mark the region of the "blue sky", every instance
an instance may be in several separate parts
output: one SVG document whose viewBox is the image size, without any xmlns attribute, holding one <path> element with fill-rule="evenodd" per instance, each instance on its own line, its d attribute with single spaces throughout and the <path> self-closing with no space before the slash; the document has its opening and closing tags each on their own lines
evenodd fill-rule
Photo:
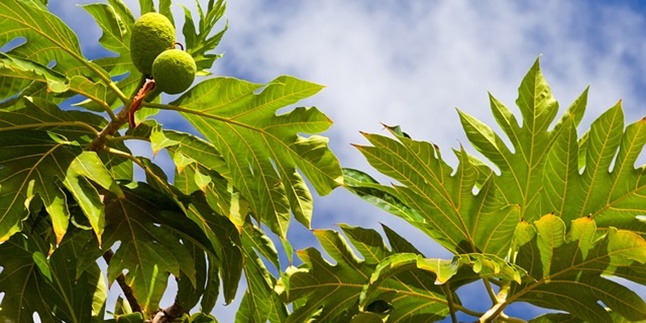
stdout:
<svg viewBox="0 0 646 323">
<path fill-rule="evenodd" d="M 628 124 L 645 116 L 646 88 L 646 6 L 643 1 L 518 1 L 410 0 L 406 1 L 374 0 L 343 1 L 287 0 L 230 0 L 228 6 L 229 29 L 217 50 L 225 55 L 214 65 L 213 74 L 233 76 L 257 82 L 267 82 L 280 74 L 288 74 L 326 85 L 324 91 L 302 104 L 317 106 L 335 121 L 335 126 L 325 134 L 331 138 L 330 146 L 345 166 L 369 171 L 382 180 L 389 181 L 376 174 L 350 143 L 365 143 L 358 131 L 385 133 L 380 123 L 401 125 L 412 137 L 437 143 L 448 157 L 448 150 L 468 143 L 459 125 L 456 107 L 497 128 L 489 113 L 487 90 L 509 107 L 513 107 L 521 79 L 537 57 L 541 56 L 542 69 L 561 107 L 566 107 L 590 84 L 590 92 L 587 116 L 583 121 L 586 126 L 600 113 L 622 99 Z M 431 257 L 450 257 L 447 253 L 407 224 L 368 205 L 340 189 L 327 196 L 316 199 L 313 228 L 329 228 L 340 222 L 374 228 L 384 223 L 396 229 Z M 79 35 L 86 55 L 91 58 L 99 54 L 99 29 L 82 9 L 71 4 L 95 1 L 50 1 L 50 8 L 66 20 Z M 298 249 L 317 244 L 309 232 L 295 224 L 289 237 Z M 217 316 L 224 322 L 233 321 L 236 304 L 217 308 Z M 534 309 L 520 306 L 511 313 L 527 318 L 536 313 Z M 160 121 L 169 126 L 181 126 L 171 114 L 163 114 Z M 146 146 L 134 146 L 140 154 L 150 154 Z M 155 160 L 170 167 L 170 162 L 160 154 Z M 192 1 L 174 1 L 194 8 Z M 178 15 L 181 9 L 175 4 L 174 9 Z M 137 1 L 129 0 L 132 8 Z"/>
</svg>

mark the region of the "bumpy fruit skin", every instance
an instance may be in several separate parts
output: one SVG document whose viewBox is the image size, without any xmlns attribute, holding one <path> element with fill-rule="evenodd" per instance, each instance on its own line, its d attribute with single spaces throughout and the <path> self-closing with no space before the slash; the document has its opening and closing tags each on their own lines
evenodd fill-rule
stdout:
<svg viewBox="0 0 646 323">
<path fill-rule="evenodd" d="M 151 12 L 143 15 L 135 22 L 132 32 L 130 43 L 130 52 L 132 61 L 136 68 L 145 75 L 149 76 L 152 72 L 152 65 L 156 57 L 167 49 L 174 47 L 176 40 L 175 29 L 170 20 L 163 15 L 158 13 Z"/>
<path fill-rule="evenodd" d="M 177 94 L 185 91 L 191 85 L 194 80 L 196 72 L 196 63 L 190 54 L 178 49 L 171 49 L 165 51 L 158 56 L 153 63 L 152 71 L 152 75 L 158 89 L 168 94 Z"/>
</svg>

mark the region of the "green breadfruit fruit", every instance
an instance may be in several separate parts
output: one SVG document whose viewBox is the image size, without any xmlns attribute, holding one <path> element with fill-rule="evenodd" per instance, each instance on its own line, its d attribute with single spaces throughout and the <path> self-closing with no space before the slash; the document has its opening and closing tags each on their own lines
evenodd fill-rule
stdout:
<svg viewBox="0 0 646 323">
<path fill-rule="evenodd" d="M 163 15 L 158 13 L 151 12 L 143 15 L 136 21 L 132 30 L 132 35 L 130 41 L 130 52 L 132 61 L 136 68 L 145 75 L 151 75 L 153 62 L 157 56 L 167 49 L 174 47 L 176 40 L 174 27 L 168 18 Z"/>
<path fill-rule="evenodd" d="M 153 62 L 152 73 L 153 78 L 158 89 L 168 94 L 177 94 L 183 92 L 191 85 L 194 80 L 197 68 L 194 59 L 190 54 L 178 49 L 169 49 L 160 54 Z"/>
</svg>

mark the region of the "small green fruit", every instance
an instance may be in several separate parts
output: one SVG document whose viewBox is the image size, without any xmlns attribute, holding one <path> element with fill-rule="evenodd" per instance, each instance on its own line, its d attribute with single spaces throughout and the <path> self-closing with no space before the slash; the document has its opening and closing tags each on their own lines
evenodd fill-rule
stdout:
<svg viewBox="0 0 646 323">
<path fill-rule="evenodd" d="M 132 61 L 136 68 L 145 75 L 151 75 L 153 62 L 157 56 L 167 49 L 174 47 L 176 40 L 175 33 L 175 29 L 170 20 L 163 15 L 158 13 L 151 12 L 143 15 L 135 22 L 132 32 L 130 43 L 130 52 Z"/>
<path fill-rule="evenodd" d="M 185 91 L 191 85 L 194 80 L 197 68 L 194 59 L 190 54 L 178 49 L 171 49 L 163 52 L 154 60 L 152 68 L 152 75 L 158 89 L 169 94 L 177 94 Z"/>
</svg>

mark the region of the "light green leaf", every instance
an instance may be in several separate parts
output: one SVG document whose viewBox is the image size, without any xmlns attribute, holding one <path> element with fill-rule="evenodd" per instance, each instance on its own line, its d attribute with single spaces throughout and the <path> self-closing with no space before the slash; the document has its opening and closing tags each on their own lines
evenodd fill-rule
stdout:
<svg viewBox="0 0 646 323">
<path fill-rule="evenodd" d="M 535 227 L 525 221 L 521 221 L 517 226 L 514 235 L 512 243 L 512 250 L 516 251 L 522 246 L 533 239 L 536 233 Z"/>
<path fill-rule="evenodd" d="M 327 147 L 327 139 L 316 135 L 304 137 L 297 134 L 310 134 L 325 131 L 332 123 L 325 115 L 314 108 L 298 108 L 276 116 L 277 110 L 314 94 L 320 90 L 321 86 L 289 77 L 280 77 L 265 86 L 228 78 L 216 78 L 202 82 L 171 104 L 182 107 L 182 113 L 215 147 L 222 154 L 234 186 L 250 204 L 254 214 L 273 231 L 284 238 L 292 211 L 307 226 L 311 215 L 311 197 L 297 171 L 302 172 L 320 194 L 326 194 L 342 182 L 341 171 L 336 158 Z"/>
<path fill-rule="evenodd" d="M 183 6 L 185 16 L 185 20 L 182 32 L 185 38 L 186 44 L 186 51 L 192 55 L 196 63 L 198 73 L 205 75 L 211 74 L 208 70 L 212 67 L 215 60 L 222 56 L 221 54 L 215 54 L 209 53 L 217 46 L 228 27 L 226 23 L 222 30 L 214 34 L 213 29 L 218 23 L 223 16 L 226 9 L 226 2 L 222 0 L 216 1 L 209 1 L 205 14 L 200 3 L 196 0 L 199 16 L 198 29 L 196 30 L 192 12 L 187 8 Z"/>
<path fill-rule="evenodd" d="M 634 274 L 646 261 L 646 241 L 640 236 L 630 231 L 611 228 L 602 230 L 609 231 L 602 235 L 592 230 L 596 227 L 592 218 L 586 217 L 573 221 L 566 240 L 559 241 L 565 224 L 551 214 L 535 222 L 539 234 L 530 242 L 521 247 L 517 261 L 518 265 L 528 269 L 529 273 L 535 280 L 513 288 L 513 295 L 507 301 L 526 301 L 536 305 L 566 311 L 583 320 L 594 322 L 610 322 L 609 314 L 597 303 L 602 302 L 615 312 L 630 320 L 646 317 L 646 304 L 641 298 L 624 286 L 601 277 L 602 274 L 612 274 L 644 284 L 643 278 Z M 546 250 L 547 242 L 539 242 L 546 237 L 541 237 L 540 231 L 545 231 L 554 230 L 552 238 L 554 249 Z M 542 266 L 534 260 L 540 255 Z"/>
<path fill-rule="evenodd" d="M 357 304 L 364 284 L 368 282 L 372 268 L 358 259 L 350 250 L 348 245 L 336 232 L 324 230 L 313 230 L 324 249 L 337 261 L 335 266 L 323 259 L 319 251 L 313 248 L 297 251 L 297 255 L 303 262 L 306 267 L 300 270 L 288 272 L 288 276 L 283 279 L 288 279 L 287 301 L 291 302 L 304 297 L 305 303 L 294 310 L 286 322 L 305 322 L 317 313 L 317 322 L 338 322 L 341 316 L 350 317 L 358 312 Z"/>
<path fill-rule="evenodd" d="M 0 170 L 0 189 L 2 193 L 0 200 L 0 240 L 4 241 L 14 233 L 20 230 L 20 222 L 27 214 L 27 208 L 33 198 L 37 195 L 42 199 L 49 214 L 59 243 L 67 229 L 70 214 L 66 204 L 67 199 L 62 188 L 69 190 L 82 208 L 99 239 L 103 231 L 104 212 L 99 194 L 89 181 L 90 180 L 104 187 L 119 192 L 118 188 L 98 157 L 94 152 L 84 151 L 72 142 L 58 141 L 52 133 L 40 131 L 17 131 L 4 132 L 4 139 L 0 145 L 0 162 L 2 166 Z"/>
<path fill-rule="evenodd" d="M 588 251 L 593 248 L 595 243 L 597 230 L 596 223 L 589 217 L 582 217 L 572 221 L 571 228 L 567 238 L 567 242 L 574 241 L 578 242 L 580 251 L 583 258 L 587 258 Z"/>
<path fill-rule="evenodd" d="M 423 216 L 403 202 L 397 197 L 397 193 L 393 187 L 381 185 L 377 181 L 367 174 L 359 170 L 343 168 L 344 180 L 344 187 L 361 198 L 385 211 L 400 217 L 411 223 L 420 222 L 425 222 Z"/>
<path fill-rule="evenodd" d="M 74 77 L 85 78 L 83 90 L 77 89 L 76 92 L 83 94 L 86 90 L 90 98 L 97 93 L 104 92 L 105 85 L 98 83 L 93 83 L 89 80 L 98 77 L 108 81 L 109 77 L 99 66 L 86 60 L 81 52 L 76 34 L 63 22 L 59 18 L 45 10 L 46 8 L 18 0 L 8 0 L 0 3 L 0 17 L 3 21 L 3 30 L 0 34 L 0 44 L 5 44 L 20 37 L 25 38 L 25 42 L 9 50 L 6 54 L 15 59 L 33 62 L 42 66 L 48 66 L 53 63 L 52 70 L 71 79 Z M 41 96 L 47 96 L 47 92 L 42 90 L 38 86 L 27 88 L 24 78 L 16 78 L 4 75 L 0 77 L 3 85 L 0 100 L 22 93 L 34 92 Z"/>
<path fill-rule="evenodd" d="M 534 223 L 537 233 L 537 245 L 539 249 L 543 266 L 543 278 L 547 278 L 550 274 L 550 268 L 555 256 L 554 250 L 562 245 L 565 241 L 565 223 L 553 214 L 548 214 L 535 221 Z"/>
<path fill-rule="evenodd" d="M 113 6 L 100 3 L 93 3 L 95 4 L 82 5 L 81 7 L 86 10 L 89 14 L 93 16 L 97 23 L 103 31 L 103 34 L 99 40 L 100 43 L 107 49 L 119 54 L 129 54 L 129 47 L 130 27 L 129 23 L 133 21 L 124 20 Z M 125 18 L 129 18 L 127 15 Z"/>
<path fill-rule="evenodd" d="M 12 57 L 4 53 L 0 53 L 0 76 L 12 78 L 19 82 L 19 80 L 24 80 L 23 85 L 24 87 L 32 81 L 43 82 L 47 83 L 47 87 L 48 91 L 59 93 L 67 91 L 70 88 L 69 81 L 64 75 L 50 69 L 38 63 L 16 57 Z M 2 87 L 6 89 L 5 91 L 11 87 Z"/>
<path fill-rule="evenodd" d="M 266 257 L 275 264 L 278 262 L 276 250 L 267 250 L 272 249 L 273 245 L 268 245 L 270 241 L 260 230 L 248 224 L 244 228 L 242 235 L 242 239 L 245 277 L 247 277 L 248 288 L 244 295 L 239 309 L 236 315 L 236 322 L 244 323 L 247 322 L 268 322 L 276 323 L 285 322 L 287 318 L 287 309 L 285 305 L 274 290 L 276 281 L 269 272 L 256 252 L 258 252 Z"/>
<path fill-rule="evenodd" d="M 299 268 L 290 267 L 285 273 L 279 287 L 284 290 L 287 301 L 294 303 L 294 311 L 289 317 L 288 322 L 303 322 L 312 317 L 321 322 L 330 322 L 349 321 L 353 316 L 368 312 L 374 312 L 377 304 L 387 305 L 388 318 L 394 321 L 411 319 L 428 320 L 438 320 L 448 315 L 447 302 L 442 293 L 441 288 L 434 284 L 435 274 L 413 268 L 382 277 L 378 285 L 370 285 L 370 278 L 374 271 L 378 261 L 398 256 L 386 248 L 383 242 L 376 241 L 378 235 L 375 231 L 342 225 L 343 230 L 347 233 L 354 246 L 367 261 L 360 260 L 352 252 L 344 239 L 336 232 L 324 230 L 315 230 L 315 234 L 326 252 L 334 259 L 335 265 L 328 263 L 316 249 L 311 248 L 296 252 L 305 264 Z"/>
<path fill-rule="evenodd" d="M 392 131 L 397 140 L 374 134 L 363 134 L 373 146 L 357 146 L 374 168 L 385 174 L 390 176 L 403 186 L 395 185 L 394 189 L 386 188 L 377 184 L 370 178 L 352 170 L 346 170 L 346 186 L 370 202 L 400 216 L 432 237 L 442 245 L 453 252 L 458 253 L 482 252 L 503 255 L 507 253 L 515 228 L 519 221 L 519 208 L 512 205 L 501 204 L 496 198 L 496 187 L 492 184 L 491 172 L 475 196 L 473 191 L 478 185 L 479 172 L 471 163 L 467 154 L 462 150 L 457 154 L 461 160 L 458 167 L 455 171 L 442 159 L 439 150 L 431 143 L 413 140 Z"/>
<path fill-rule="evenodd" d="M 388 251 L 381 236 L 376 231 L 359 227 L 351 226 L 344 224 L 339 224 L 344 233 L 358 252 L 366 257 L 364 260 L 367 264 L 376 264 L 388 256 Z"/>
<path fill-rule="evenodd" d="M 635 122 L 624 129 L 624 116 L 620 101 L 592 123 L 590 131 L 577 140 L 577 134 L 572 124 L 564 123 L 566 130 L 556 139 L 556 143 L 550 152 L 545 174 L 546 190 L 543 200 L 557 213 L 570 220 L 586 216 L 592 217 L 600 227 L 613 226 L 644 233 L 644 225 L 635 217 L 646 213 L 643 198 L 646 187 L 642 169 L 636 169 L 635 164 L 646 142 L 646 122 L 642 120 Z"/>
<path fill-rule="evenodd" d="M 539 196 L 543 188 L 541 175 L 547 154 L 554 142 L 554 136 L 562 131 L 562 127 L 558 126 L 549 132 L 550 126 L 554 120 L 558 109 L 558 104 L 552 95 L 551 91 L 542 74 L 537 60 L 523 80 L 519 89 L 519 95 L 516 102 L 523 118 L 523 124 L 521 128 L 513 113 L 499 101 L 490 95 L 491 108 L 497 122 L 505 132 L 513 147 L 513 151 L 491 128 L 465 113 L 460 112 L 460 117 L 467 136 L 476 149 L 491 161 L 500 169 L 501 175 L 496 179 L 495 184 L 499 189 L 499 198 L 503 199 L 507 204 L 518 204 L 520 208 L 520 218 L 530 222 L 552 210 L 543 211 L 539 206 L 540 201 Z M 567 112 L 579 119 L 584 107 L 577 103 Z M 582 102 L 584 106 L 585 100 L 577 100 Z"/>
</svg>

